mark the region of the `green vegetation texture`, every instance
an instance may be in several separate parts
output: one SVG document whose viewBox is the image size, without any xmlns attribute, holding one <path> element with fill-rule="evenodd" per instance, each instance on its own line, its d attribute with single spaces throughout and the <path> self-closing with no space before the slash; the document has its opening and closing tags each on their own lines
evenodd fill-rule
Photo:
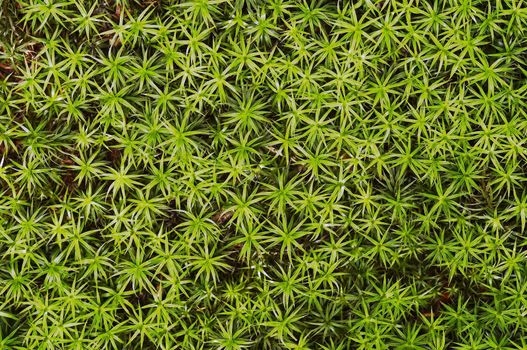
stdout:
<svg viewBox="0 0 527 350">
<path fill-rule="evenodd" d="M 527 349 L 527 0 L 501 0 L 0 0 L 0 349 L 297 349 L 329 350 L 370 349 Z"/>
</svg>

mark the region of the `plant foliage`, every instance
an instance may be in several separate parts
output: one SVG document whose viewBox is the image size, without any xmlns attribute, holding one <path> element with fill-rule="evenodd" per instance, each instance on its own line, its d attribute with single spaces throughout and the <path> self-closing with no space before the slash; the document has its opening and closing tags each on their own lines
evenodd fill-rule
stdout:
<svg viewBox="0 0 527 350">
<path fill-rule="evenodd" d="M 527 349 L 527 143 L 527 2 L 517 0 L 0 0 L 0 349 L 224 349 Z"/>
</svg>

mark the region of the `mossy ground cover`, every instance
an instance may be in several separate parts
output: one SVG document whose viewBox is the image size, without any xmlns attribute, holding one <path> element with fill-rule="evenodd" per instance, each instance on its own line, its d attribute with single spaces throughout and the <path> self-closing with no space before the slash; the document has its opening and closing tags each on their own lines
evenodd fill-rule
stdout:
<svg viewBox="0 0 527 350">
<path fill-rule="evenodd" d="M 526 157 L 527 2 L 520 0 L 192 0 L 4 0 L 0 2 L 0 338 L 1 349 L 185 349 L 526 349 L 527 317 L 526 225 L 527 219 Z"/>
</svg>

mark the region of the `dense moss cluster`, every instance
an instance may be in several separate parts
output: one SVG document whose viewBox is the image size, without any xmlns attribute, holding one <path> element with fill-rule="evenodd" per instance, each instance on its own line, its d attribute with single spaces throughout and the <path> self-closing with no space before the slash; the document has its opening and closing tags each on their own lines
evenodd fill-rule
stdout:
<svg viewBox="0 0 527 350">
<path fill-rule="evenodd" d="M 455 349 L 527 349 L 526 157 L 527 2 L 520 0 L 181 0 L 2 0 L 0 10 L 0 348 L 5 349 Z"/>
</svg>

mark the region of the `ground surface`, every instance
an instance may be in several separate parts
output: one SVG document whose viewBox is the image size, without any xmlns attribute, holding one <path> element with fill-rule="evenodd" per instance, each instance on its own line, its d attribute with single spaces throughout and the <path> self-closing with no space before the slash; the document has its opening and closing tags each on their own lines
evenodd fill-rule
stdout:
<svg viewBox="0 0 527 350">
<path fill-rule="evenodd" d="M 527 2 L 519 0 L 387 0 L 349 1 L 241 0 L 149 1 L 120 0 L 2 0 L 0 12 L 0 345 L 11 349 L 526 349 L 527 284 L 525 227 L 527 222 L 526 155 Z"/>
</svg>

